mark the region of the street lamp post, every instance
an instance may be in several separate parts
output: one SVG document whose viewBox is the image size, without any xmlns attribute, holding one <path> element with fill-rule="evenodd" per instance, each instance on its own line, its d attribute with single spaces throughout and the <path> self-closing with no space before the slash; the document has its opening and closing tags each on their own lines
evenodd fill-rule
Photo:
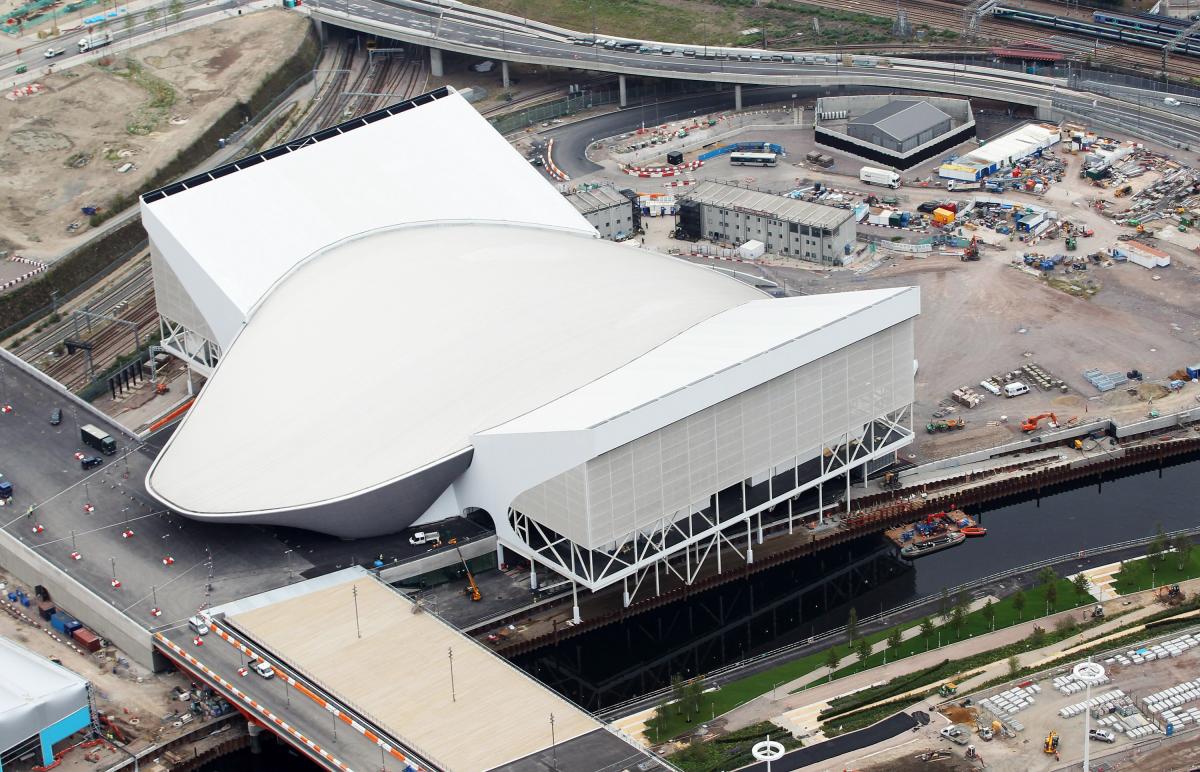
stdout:
<svg viewBox="0 0 1200 772">
<path fill-rule="evenodd" d="M 1091 686 L 1102 683 L 1105 677 L 1105 672 L 1102 665 L 1088 661 L 1079 664 L 1074 667 L 1072 673 L 1076 679 L 1086 684 L 1086 702 L 1090 703 Z M 1083 772 L 1088 772 L 1090 761 L 1090 749 L 1089 745 L 1090 733 L 1090 718 L 1091 710 L 1090 705 L 1085 711 L 1083 747 Z"/>
</svg>

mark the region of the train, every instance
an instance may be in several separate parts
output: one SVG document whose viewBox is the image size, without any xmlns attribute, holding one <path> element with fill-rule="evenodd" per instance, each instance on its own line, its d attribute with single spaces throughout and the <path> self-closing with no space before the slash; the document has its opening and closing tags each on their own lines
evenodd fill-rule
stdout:
<svg viewBox="0 0 1200 772">
<path fill-rule="evenodd" d="M 1097 10 L 1092 13 L 1093 21 L 1099 24 L 1106 24 L 1132 30 L 1156 32 L 1173 36 L 1190 26 L 1189 20 L 1147 13 L 1121 13 Z"/>
<path fill-rule="evenodd" d="M 1093 38 L 1142 46 L 1161 51 L 1171 42 L 1175 35 L 1149 31 L 1141 31 L 1097 24 L 1073 18 L 1048 15 L 1017 8 L 997 6 L 992 10 L 995 18 L 1011 20 L 1059 30 Z M 1200 57 L 1200 38 L 1189 38 L 1176 46 L 1174 53 Z"/>
</svg>

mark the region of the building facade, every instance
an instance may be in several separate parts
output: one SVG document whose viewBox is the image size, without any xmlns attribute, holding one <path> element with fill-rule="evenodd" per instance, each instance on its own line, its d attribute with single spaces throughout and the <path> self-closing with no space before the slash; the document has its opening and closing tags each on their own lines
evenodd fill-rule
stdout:
<svg viewBox="0 0 1200 772">
<path fill-rule="evenodd" d="M 565 197 L 576 209 L 597 231 L 601 238 L 613 241 L 619 241 L 629 238 L 641 227 L 641 212 L 638 206 L 637 195 L 631 190 L 617 190 L 603 186 L 584 191 L 577 191 Z"/>
<path fill-rule="evenodd" d="M 852 96 L 829 96 L 818 99 L 815 112 L 814 134 L 817 146 L 848 154 L 873 166 L 881 166 L 903 171 L 941 155 L 975 136 L 976 126 L 970 101 L 943 97 L 899 98 L 889 95 L 856 95 Z"/>
<path fill-rule="evenodd" d="M 705 181 L 689 189 L 679 203 L 678 226 L 688 238 L 709 240 L 737 245 L 753 240 L 761 241 L 769 252 L 823 264 L 844 265 L 853 261 L 857 235 L 856 224 L 851 211 L 806 202 L 714 181 Z"/>
</svg>

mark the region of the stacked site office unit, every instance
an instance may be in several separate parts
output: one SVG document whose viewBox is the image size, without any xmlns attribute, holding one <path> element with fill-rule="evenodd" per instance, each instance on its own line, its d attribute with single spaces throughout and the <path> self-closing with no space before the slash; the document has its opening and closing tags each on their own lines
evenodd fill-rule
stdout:
<svg viewBox="0 0 1200 772">
<path fill-rule="evenodd" d="M 603 186 L 592 189 L 576 191 L 565 197 L 588 222 L 596 228 L 601 238 L 616 241 L 628 238 L 639 230 L 641 225 L 641 211 L 636 193 L 628 189 L 618 190 Z"/>
<path fill-rule="evenodd" d="M 824 264 L 844 265 L 852 261 L 857 234 L 855 221 L 850 211 L 706 180 L 690 189 L 679 205 L 677 227 L 688 239 L 706 239 L 738 245 L 753 240 L 762 242 L 768 252 Z"/>
<path fill-rule="evenodd" d="M 967 100 L 927 97 L 919 99 L 899 98 L 888 95 L 825 97 L 817 100 L 814 131 L 817 146 L 848 154 L 869 163 L 904 171 L 936 157 L 976 136 L 976 126 L 970 104 Z"/>
</svg>

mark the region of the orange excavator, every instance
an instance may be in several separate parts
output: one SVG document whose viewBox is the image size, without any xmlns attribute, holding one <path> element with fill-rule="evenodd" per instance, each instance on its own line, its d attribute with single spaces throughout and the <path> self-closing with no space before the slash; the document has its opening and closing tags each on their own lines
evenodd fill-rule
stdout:
<svg viewBox="0 0 1200 772">
<path fill-rule="evenodd" d="M 1044 413 L 1036 416 L 1027 418 L 1021 426 L 1022 431 L 1028 433 L 1037 430 L 1042 419 L 1048 419 L 1048 426 L 1051 428 L 1057 428 L 1058 424 L 1056 415 L 1052 413 Z"/>
</svg>

